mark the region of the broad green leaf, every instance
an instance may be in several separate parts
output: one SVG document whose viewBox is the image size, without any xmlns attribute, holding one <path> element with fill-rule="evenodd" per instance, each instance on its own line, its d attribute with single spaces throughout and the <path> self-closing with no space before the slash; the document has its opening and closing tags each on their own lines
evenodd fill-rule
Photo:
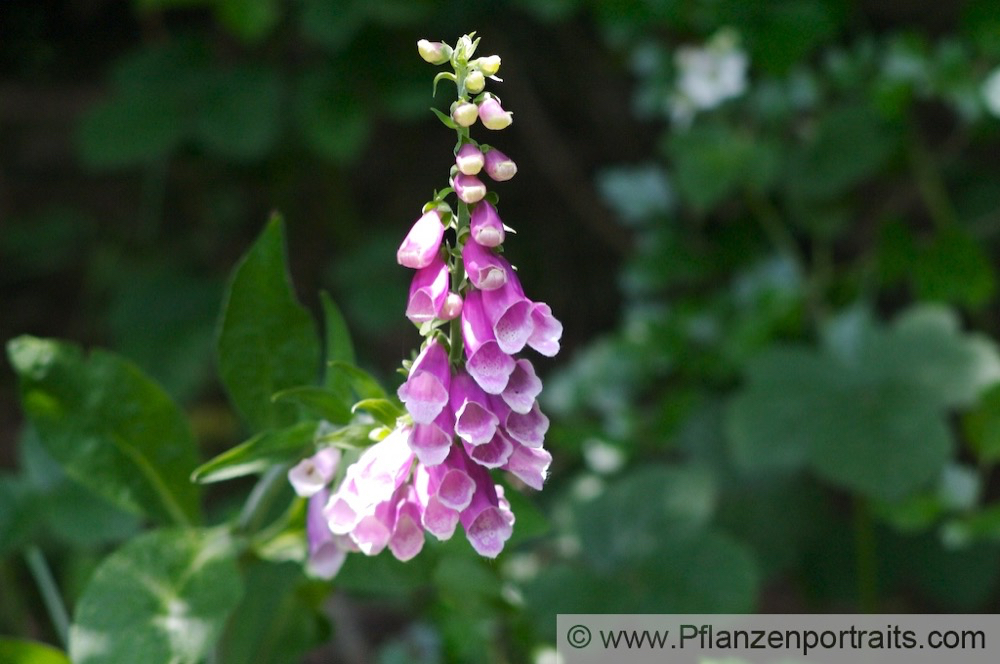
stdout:
<svg viewBox="0 0 1000 664">
<path fill-rule="evenodd" d="M 348 449 L 364 448 L 374 444 L 369 435 L 376 426 L 369 424 L 349 424 L 349 425 L 335 428 L 321 432 L 317 439 L 317 444 L 321 445 L 332 446 Z"/>
<path fill-rule="evenodd" d="M 0 637 L 0 662 L 7 664 L 71 664 L 69 658 L 62 652 L 48 645 L 31 641 L 5 637 Z"/>
<path fill-rule="evenodd" d="M 345 319 L 339 308 L 329 295 L 324 291 L 319 294 L 323 310 L 325 335 L 325 360 L 324 385 L 336 394 L 343 404 L 348 405 L 352 402 L 350 379 L 344 372 L 333 370 L 330 366 L 332 362 L 342 362 L 352 366 L 355 362 L 355 356 L 350 334 Z"/>
<path fill-rule="evenodd" d="M 287 463 L 296 460 L 312 450 L 317 435 L 318 423 L 313 421 L 304 421 L 286 428 L 259 433 L 248 440 L 230 449 L 195 469 L 191 476 L 192 481 L 200 483 L 211 483 L 262 472 L 277 464 Z"/>
<path fill-rule="evenodd" d="M 21 394 L 24 411 L 48 453 L 61 464 L 68 475 L 123 508 L 148 515 L 162 522 L 184 523 L 199 520 L 198 489 L 187 480 L 197 461 L 194 437 L 181 411 L 161 389 L 132 364 L 114 354 L 95 350 L 88 358 L 74 345 L 24 335 L 8 343 L 8 356 L 21 381 Z"/>
<path fill-rule="evenodd" d="M 337 424 L 346 424 L 351 418 L 351 409 L 343 394 L 329 388 L 318 386 L 301 386 L 276 393 L 272 398 L 274 402 L 287 402 L 297 404 L 328 421 Z"/>
<path fill-rule="evenodd" d="M 404 411 L 395 404 L 387 399 L 364 399 L 354 404 L 352 408 L 352 412 L 356 412 L 360 410 L 368 412 L 379 422 L 389 428 L 395 428 L 397 419 L 403 415 Z"/>
<path fill-rule="evenodd" d="M 926 485 L 940 474 L 954 446 L 946 417 L 948 409 L 968 405 L 1000 376 L 1000 358 L 994 345 L 982 336 L 962 334 L 955 314 L 940 307 L 920 306 L 903 313 L 891 327 L 879 327 L 866 318 L 851 318 L 856 324 L 846 325 L 844 317 L 832 321 L 824 338 L 827 345 L 821 350 L 777 346 L 749 364 L 745 389 L 731 402 L 726 424 L 735 459 L 745 468 L 806 466 L 836 484 L 881 500 L 896 501 Z"/>
<path fill-rule="evenodd" d="M 257 241 L 235 269 L 224 303 L 217 345 L 221 377 L 235 406 L 249 425 L 256 430 L 280 428 L 297 420 L 297 407 L 292 404 L 272 401 L 272 395 L 285 389 L 314 383 L 318 376 L 320 352 L 314 321 L 294 296 L 287 272 L 283 226 L 280 217 L 275 217 L 269 223 Z"/>
<path fill-rule="evenodd" d="M 996 291 L 996 274 L 984 249 L 974 238 L 960 228 L 950 228 L 941 232 L 928 247 L 922 250 L 913 266 L 916 286 L 921 299 L 948 302 L 973 308 L 981 307 L 991 299 Z"/>
<path fill-rule="evenodd" d="M 198 664 L 211 651 L 229 616 L 240 600 L 243 589 L 235 558 L 236 552 L 225 530 L 157 530 L 136 538 L 106 558 L 94 573 L 77 604 L 69 637 L 69 651 L 72 661 L 78 664 Z"/>
<path fill-rule="evenodd" d="M 27 543 L 43 516 L 37 499 L 23 478 L 3 472 L 0 476 L 0 558 L 14 552 Z"/>
<path fill-rule="evenodd" d="M 319 609 L 325 593 L 307 592 L 301 565 L 292 563 L 278 564 L 254 562 L 246 570 L 245 595 L 229 620 L 220 644 L 218 661 L 228 664 L 297 664 L 302 661 L 306 652 L 318 646 L 329 637 L 330 626 Z"/>
</svg>

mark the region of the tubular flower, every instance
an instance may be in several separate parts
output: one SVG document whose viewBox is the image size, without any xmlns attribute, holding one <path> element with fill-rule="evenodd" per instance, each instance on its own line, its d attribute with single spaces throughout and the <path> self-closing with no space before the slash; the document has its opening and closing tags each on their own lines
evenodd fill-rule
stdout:
<svg viewBox="0 0 1000 664">
<path fill-rule="evenodd" d="M 438 210 L 430 210 L 419 218 L 414 224 L 397 251 L 397 261 L 400 265 L 415 269 L 424 268 L 431 264 L 439 251 L 444 232 L 444 228 Z"/>
<path fill-rule="evenodd" d="M 501 151 L 478 144 L 467 129 L 480 117 L 489 130 L 509 126 L 512 116 L 487 92 L 477 106 L 468 96 L 499 68 L 499 56 L 471 60 L 477 42 L 466 35 L 456 48 L 420 41 L 420 56 L 435 63 L 447 52 L 460 96 L 442 121 L 459 132 L 449 189 L 436 193 L 429 209 L 415 222 L 397 252 L 397 263 L 415 270 L 404 314 L 418 326 L 424 341 L 413 363 L 404 363 L 406 379 L 396 392 L 406 412 L 386 436 L 366 449 L 343 473 L 338 485 L 330 486 L 340 459 L 323 450 L 290 470 L 289 478 L 299 495 L 311 496 L 308 512 L 309 567 L 317 577 L 333 577 L 350 550 L 373 556 L 386 549 L 399 560 L 407 560 L 420 553 L 427 533 L 442 541 L 452 537 L 460 525 L 474 551 L 490 559 L 500 554 L 513 532 L 516 520 L 502 488 L 490 474 L 507 473 L 523 486 L 542 490 L 553 456 L 542 447 L 550 423 L 537 403 L 543 385 L 530 359 L 515 356 L 528 347 L 548 357 L 557 354 L 563 329 L 548 305 L 527 297 L 515 269 L 501 251 L 509 230 L 497 211 L 496 197 L 477 176 L 484 170 L 495 183 L 510 180 L 518 169 Z M 437 210 L 455 210 L 443 216 Z M 458 202 L 444 201 L 452 194 Z"/>
</svg>

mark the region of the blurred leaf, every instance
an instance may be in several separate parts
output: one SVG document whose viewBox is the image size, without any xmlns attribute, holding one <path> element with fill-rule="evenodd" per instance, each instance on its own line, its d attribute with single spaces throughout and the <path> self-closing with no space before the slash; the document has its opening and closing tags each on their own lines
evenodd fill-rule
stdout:
<svg viewBox="0 0 1000 664">
<path fill-rule="evenodd" d="M 984 462 L 994 462 L 1000 459 L 1000 384 L 985 392 L 976 407 L 963 417 L 963 429 L 978 458 Z"/>
<path fill-rule="evenodd" d="M 335 376 L 344 376 L 348 381 L 352 390 L 360 399 L 386 399 L 388 395 L 375 378 L 360 368 L 341 361 L 333 361 L 328 366 L 328 380 Z"/>
<path fill-rule="evenodd" d="M 377 425 L 366 423 L 360 424 L 351 424 L 321 431 L 316 441 L 318 445 L 333 446 L 348 449 L 364 448 L 372 445 L 374 441 L 369 436 Z"/>
<path fill-rule="evenodd" d="M 203 83 L 203 91 L 198 100 L 198 112 L 194 129 L 196 137 L 211 150 L 223 157 L 235 159 L 260 159 L 273 149 L 281 130 L 282 87 L 278 72 L 270 68 L 243 66 L 238 68 L 212 70 L 206 74 Z M 236 4 L 257 4 L 262 0 L 236 0 Z"/>
<path fill-rule="evenodd" d="M 23 409 L 47 451 L 62 465 L 68 475 L 126 509 L 146 514 L 160 521 L 179 523 L 198 520 L 198 489 L 187 480 L 197 461 L 194 439 L 184 415 L 162 390 L 137 368 L 114 354 L 96 350 L 86 359 L 78 347 L 54 341 L 22 336 L 8 343 L 8 356 L 20 378 Z"/>
<path fill-rule="evenodd" d="M 297 420 L 297 408 L 291 404 L 271 401 L 272 395 L 284 389 L 314 383 L 318 376 L 320 350 L 314 322 L 309 314 L 296 299 L 289 280 L 285 256 L 285 245 L 282 220 L 276 216 L 269 223 L 256 242 L 234 270 L 224 303 L 217 345 L 221 378 L 235 406 L 249 425 L 256 430 L 286 426 Z"/>
<path fill-rule="evenodd" d="M 982 389 L 1000 377 L 1000 359 L 993 344 L 978 335 L 962 335 L 953 312 L 933 306 L 911 308 L 887 330 L 864 324 L 854 328 L 857 338 L 850 342 L 842 340 L 820 352 L 785 346 L 772 348 L 748 365 L 748 385 L 732 402 L 728 416 L 728 430 L 736 460 L 748 468 L 809 466 L 816 472 L 839 485 L 878 498 L 894 500 L 914 491 L 940 473 L 953 445 L 945 418 L 945 408 L 971 404 Z"/>
<path fill-rule="evenodd" d="M 898 144 L 898 128 L 885 124 L 874 110 L 865 105 L 841 105 L 825 112 L 819 119 L 812 134 L 801 148 L 791 154 L 784 179 L 790 193 L 801 200 L 829 199 L 840 195 L 863 180 L 872 176 L 888 161 Z"/>
<path fill-rule="evenodd" d="M 763 69 L 775 73 L 783 73 L 807 58 L 810 52 L 835 35 L 846 13 L 842 3 L 829 0 L 778 0 L 762 4 L 741 2 L 737 0 L 726 3 L 731 7 L 738 7 L 737 14 L 752 13 L 745 21 L 734 20 L 736 16 L 724 19 L 746 27 L 744 31 L 752 62 Z"/>
<path fill-rule="evenodd" d="M 299 125 L 309 147 L 321 156 L 338 163 L 346 163 L 356 158 L 367 141 L 370 130 L 369 118 L 370 114 L 349 83 L 341 77 L 335 77 L 325 70 L 306 73 L 299 83 L 296 101 L 296 109 Z"/>
<path fill-rule="evenodd" d="M 335 424 L 346 424 L 352 417 L 349 401 L 344 399 L 342 394 L 328 388 L 317 386 L 301 386 L 281 391 L 273 395 L 272 399 L 276 402 L 282 402 L 295 403 L 318 416 Z"/>
<path fill-rule="evenodd" d="M 347 325 L 342 313 L 326 291 L 319 293 L 324 316 L 325 342 L 325 358 L 324 385 L 329 390 L 344 404 L 350 404 L 353 400 L 351 396 L 351 381 L 346 372 L 337 370 L 332 367 L 332 362 L 341 362 L 348 366 L 355 364 L 355 356 L 352 342 Z"/>
<path fill-rule="evenodd" d="M 947 550 L 932 533 L 918 537 L 899 538 L 888 543 L 883 558 L 887 566 L 895 567 L 902 581 L 908 585 L 915 584 L 924 594 L 948 611 L 963 612 L 973 612 L 983 609 L 987 600 L 995 590 L 1000 579 L 1000 548 L 994 543 L 980 543 L 957 550 Z"/>
<path fill-rule="evenodd" d="M 697 209 L 707 210 L 743 187 L 755 190 L 767 190 L 778 173 L 780 154 L 776 146 L 765 137 L 739 132 L 721 124 L 698 125 L 685 132 L 672 134 L 665 146 L 673 166 L 676 186 L 681 196 Z"/>
<path fill-rule="evenodd" d="M 661 467 L 648 467 L 633 472 L 615 483 L 594 500 L 578 505 L 576 509 L 576 527 L 580 535 L 584 556 L 599 570 L 608 571 L 627 561 L 645 558 L 667 541 L 688 537 L 704 527 L 715 511 L 716 491 L 710 474 L 698 470 Z"/>
<path fill-rule="evenodd" d="M 68 657 L 61 651 L 46 644 L 6 637 L 0 637 L 0 662 L 7 664 L 70 664 Z"/>
<path fill-rule="evenodd" d="M 266 431 L 258 434 L 246 441 L 226 451 L 200 466 L 191 473 L 191 480 L 200 483 L 211 483 L 262 472 L 277 464 L 286 463 L 296 460 L 312 449 L 317 435 L 318 423 L 313 421 L 303 421 L 283 429 Z"/>
<path fill-rule="evenodd" d="M 330 626 L 318 608 L 322 595 L 310 596 L 304 587 L 305 582 L 300 565 L 291 563 L 277 564 L 253 562 L 245 572 L 245 595 L 229 619 L 220 644 L 218 661 L 228 664 L 294 664 L 301 662 L 306 652 L 318 646 L 329 637 Z"/>
<path fill-rule="evenodd" d="M 921 251 L 913 266 L 917 290 L 922 299 L 949 302 L 974 308 L 983 307 L 996 293 L 996 274 L 982 246 L 961 228 L 953 227 L 941 231 L 934 239 L 930 246 Z"/>
<path fill-rule="evenodd" d="M 0 558 L 15 552 L 25 545 L 31 538 L 42 515 L 38 501 L 23 478 L 2 472 L 0 476 Z"/>
<path fill-rule="evenodd" d="M 364 3 L 352 0 L 336 3 L 329 0 L 303 0 L 300 18 L 302 34 L 308 40 L 335 51 L 345 48 L 365 23 Z"/>
<path fill-rule="evenodd" d="M 232 32 L 246 41 L 253 42 L 258 41 L 267 36 L 276 25 L 281 17 L 281 3 L 277 0 L 215 0 L 216 12 L 221 22 L 229 28 Z"/>
<path fill-rule="evenodd" d="M 70 631 L 69 652 L 75 664 L 134 664 L 140 652 L 143 663 L 197 664 L 211 651 L 229 616 L 240 600 L 243 586 L 234 557 L 233 545 L 223 530 L 157 530 L 136 538 L 105 559 L 93 575 L 77 605 Z"/>
</svg>

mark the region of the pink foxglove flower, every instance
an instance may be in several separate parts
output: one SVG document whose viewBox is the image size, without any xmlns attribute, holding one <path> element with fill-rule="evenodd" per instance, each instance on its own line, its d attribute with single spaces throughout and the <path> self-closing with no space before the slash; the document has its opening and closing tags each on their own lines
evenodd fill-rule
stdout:
<svg viewBox="0 0 1000 664">
<path fill-rule="evenodd" d="M 337 448 L 329 447 L 321 450 L 312 456 L 301 461 L 288 472 L 288 478 L 296 494 L 303 497 L 313 496 L 325 488 L 333 478 L 342 453 Z"/>
<path fill-rule="evenodd" d="M 525 414 L 530 412 L 542 390 L 542 382 L 537 376 L 533 366 L 529 360 L 521 358 L 517 360 L 513 371 L 504 390 L 500 396 L 510 409 L 516 413 Z"/>
<path fill-rule="evenodd" d="M 485 159 L 483 154 L 477 146 L 471 143 L 466 143 L 461 146 L 456 155 L 456 165 L 460 173 L 468 175 L 477 175 L 481 171 L 485 164 Z"/>
<path fill-rule="evenodd" d="M 517 171 L 516 163 L 499 150 L 492 148 L 484 155 L 484 168 L 491 179 L 498 182 L 507 181 L 513 178 Z"/>
<path fill-rule="evenodd" d="M 407 381 L 398 389 L 397 394 L 416 424 L 428 424 L 433 422 L 448 404 L 451 379 L 450 363 L 447 352 L 437 339 L 431 339 L 412 364 Z"/>
<path fill-rule="evenodd" d="M 505 231 L 504 226 L 494 206 L 486 200 L 477 203 L 471 214 L 470 230 L 473 241 L 482 247 L 493 248 L 502 244 L 505 238 Z"/>
<path fill-rule="evenodd" d="M 443 321 L 449 321 L 455 319 L 461 314 L 464 301 L 459 293 L 449 292 L 439 313 L 438 318 Z"/>
<path fill-rule="evenodd" d="M 496 341 L 492 328 L 483 310 L 481 291 L 473 291 L 469 293 L 464 304 L 461 327 L 466 356 L 466 369 L 484 391 L 490 394 L 500 394 L 506 386 L 509 378 L 515 367 L 515 362 L 511 356 L 503 352 Z"/>
<path fill-rule="evenodd" d="M 448 294 L 449 276 L 448 265 L 438 256 L 427 266 L 416 271 L 411 283 L 406 315 L 412 322 L 418 324 L 433 320 L 438 316 Z"/>
<path fill-rule="evenodd" d="M 514 521 L 514 516 L 510 509 L 509 503 L 504 499 L 502 488 L 493 484 L 487 469 L 465 457 L 466 472 L 475 482 L 475 488 L 470 505 L 461 511 L 460 520 L 470 543 L 477 552 L 485 557 L 494 558 L 502 551 L 504 545 L 511 535 Z"/>
<path fill-rule="evenodd" d="M 437 210 L 430 210 L 422 215 L 414 224 L 397 251 L 397 261 L 400 265 L 415 269 L 424 268 L 431 264 L 438 255 L 444 231 L 440 215 Z"/>
<path fill-rule="evenodd" d="M 477 105 L 469 102 L 463 102 L 453 105 L 451 115 L 454 122 L 461 127 L 469 127 L 476 123 L 479 115 L 479 109 Z"/>
<path fill-rule="evenodd" d="M 460 173 L 455 176 L 453 185 L 457 197 L 465 203 L 470 204 L 476 203 L 480 201 L 485 197 L 486 191 L 486 187 L 479 178 L 474 175 L 468 175 Z"/>
<path fill-rule="evenodd" d="M 504 110 L 498 100 L 491 96 L 480 103 L 478 112 L 480 119 L 485 127 L 492 130 L 501 130 L 511 125 L 513 121 L 512 113 Z"/>
<path fill-rule="evenodd" d="M 346 559 L 347 553 L 357 549 L 349 539 L 344 536 L 334 535 L 330 530 L 323 513 L 323 509 L 329 497 L 329 492 L 325 488 L 312 496 L 308 502 L 306 524 L 308 548 L 307 570 L 311 576 L 323 579 L 332 579 L 339 571 Z"/>
<path fill-rule="evenodd" d="M 498 416 L 491 410 L 488 397 L 469 374 L 461 370 L 451 379 L 450 406 L 456 417 L 455 434 L 466 443 L 473 446 L 485 444 L 492 440 L 500 422 Z"/>
<path fill-rule="evenodd" d="M 444 408 L 432 422 L 424 424 L 415 424 L 410 433 L 408 440 L 409 445 L 421 463 L 428 466 L 432 466 L 442 463 L 448 455 L 454 438 L 455 418 L 450 408 Z"/>
<path fill-rule="evenodd" d="M 541 490 L 553 457 L 548 451 L 538 448 L 531 448 L 515 442 L 513 451 L 507 461 L 502 467 L 533 489 Z"/>
<path fill-rule="evenodd" d="M 508 278 L 504 262 L 495 253 L 473 241 L 466 243 L 462 250 L 462 257 L 465 271 L 472 285 L 481 290 L 491 290 L 502 287 Z"/>
</svg>

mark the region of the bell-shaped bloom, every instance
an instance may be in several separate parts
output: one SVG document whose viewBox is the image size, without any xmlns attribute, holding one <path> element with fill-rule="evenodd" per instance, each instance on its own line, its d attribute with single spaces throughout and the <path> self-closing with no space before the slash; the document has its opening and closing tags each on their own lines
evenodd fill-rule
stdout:
<svg viewBox="0 0 1000 664">
<path fill-rule="evenodd" d="M 488 470 L 484 467 L 465 457 L 466 472 L 476 485 L 470 504 L 460 512 L 460 520 L 470 543 L 479 554 L 494 559 L 502 550 L 506 542 L 512 534 L 513 518 L 509 505 L 502 495 L 502 489 L 492 483 Z"/>
<path fill-rule="evenodd" d="M 492 290 L 501 287 L 506 283 L 508 276 L 505 270 L 505 262 L 493 252 L 473 241 L 466 241 L 462 251 L 462 256 L 465 270 L 471 283 L 480 290 Z"/>
<path fill-rule="evenodd" d="M 498 182 L 506 181 L 512 179 L 517 172 L 517 167 L 515 162 L 502 152 L 495 148 L 491 148 L 484 154 L 484 168 L 491 179 Z"/>
<path fill-rule="evenodd" d="M 485 76 L 481 71 L 474 69 L 469 71 L 466 77 L 465 82 L 466 90 L 473 95 L 481 93 L 485 87 Z"/>
<path fill-rule="evenodd" d="M 421 520 L 421 512 L 414 488 L 410 486 L 405 486 L 402 491 L 402 495 L 397 502 L 394 528 L 388 543 L 389 548 L 394 556 L 399 560 L 405 562 L 416 556 L 422 549 L 424 542 L 424 532 Z"/>
<path fill-rule="evenodd" d="M 553 358 L 559 351 L 560 347 L 560 341 L 563 330 L 562 323 L 552 315 L 551 308 L 546 303 L 533 303 L 531 315 L 534 330 L 526 343 L 540 354 Z"/>
<path fill-rule="evenodd" d="M 492 55 L 478 58 L 471 63 L 470 64 L 474 66 L 487 76 L 494 76 L 498 71 L 501 64 L 501 59 L 499 55 Z"/>
<path fill-rule="evenodd" d="M 431 264 L 438 255 L 444 232 L 444 226 L 437 210 L 430 210 L 422 215 L 413 225 L 397 251 L 397 261 L 400 265 L 414 269 L 424 268 Z"/>
<path fill-rule="evenodd" d="M 454 416 L 450 408 L 443 408 L 433 422 L 424 424 L 415 424 L 408 439 L 409 445 L 421 463 L 428 466 L 432 466 L 442 463 L 448 455 L 451 447 L 454 435 Z"/>
<path fill-rule="evenodd" d="M 329 496 L 329 491 L 324 488 L 311 496 L 307 508 L 306 526 L 308 546 L 307 572 L 314 577 L 328 580 L 333 578 L 339 571 L 346 559 L 348 552 L 356 548 L 347 537 L 335 535 L 329 529 L 323 510 Z"/>
<path fill-rule="evenodd" d="M 461 327 L 467 360 L 466 369 L 480 387 L 488 394 L 500 394 L 506 386 L 509 378 L 516 366 L 512 357 L 501 350 L 492 331 L 492 327 L 483 310 L 481 291 L 473 290 L 467 295 L 463 310 Z"/>
<path fill-rule="evenodd" d="M 486 468 L 492 469 L 501 467 L 509 460 L 514 448 L 514 443 L 498 429 L 491 440 L 485 444 L 474 446 L 464 442 L 465 451 L 473 461 Z"/>
<path fill-rule="evenodd" d="M 534 324 L 532 315 L 533 303 L 524 296 L 517 279 L 516 275 L 504 259 L 496 257 L 505 269 L 505 283 L 497 289 L 483 291 L 482 299 L 484 311 L 490 323 L 499 346 L 505 352 L 511 354 L 521 351 L 534 332 Z"/>
<path fill-rule="evenodd" d="M 536 400 L 542 389 L 542 382 L 537 376 L 531 362 L 526 359 L 518 359 L 506 387 L 500 396 L 513 412 L 527 415 L 536 404 Z"/>
<path fill-rule="evenodd" d="M 462 201 L 468 204 L 476 203 L 482 200 L 485 196 L 487 192 L 485 184 L 475 175 L 467 175 L 463 173 L 458 173 L 453 180 L 453 187 L 457 197 Z"/>
<path fill-rule="evenodd" d="M 551 454 L 546 450 L 526 447 L 515 442 L 513 451 L 502 468 L 515 476 L 529 486 L 537 490 L 541 490 L 545 481 L 552 458 Z"/>
<path fill-rule="evenodd" d="M 512 410 L 500 419 L 504 430 L 510 438 L 528 448 L 539 448 L 543 445 L 544 437 L 548 430 L 550 424 L 548 419 L 541 411 L 536 401 L 527 413 L 518 413 Z M 495 410 L 502 410 L 494 401 L 493 403 Z"/>
<path fill-rule="evenodd" d="M 479 117 L 485 127 L 492 130 L 501 130 L 509 126 L 513 122 L 512 113 L 504 110 L 498 100 L 494 96 L 490 96 L 479 104 Z"/>
<path fill-rule="evenodd" d="M 470 127 L 475 123 L 479 115 L 479 109 L 477 105 L 469 102 L 456 103 L 452 105 L 451 113 L 451 117 L 456 124 L 462 127 Z"/>
<path fill-rule="evenodd" d="M 471 213 L 470 230 L 473 241 L 483 247 L 492 248 L 501 245 L 505 238 L 505 228 L 494 206 L 489 202 L 484 200 L 477 204 Z"/>
<path fill-rule="evenodd" d="M 348 467 L 343 481 L 336 492 L 332 494 L 323 512 L 331 531 L 335 534 L 350 534 L 356 543 L 361 546 L 355 532 L 362 520 L 369 519 L 365 527 L 371 527 L 370 516 L 385 524 L 387 518 L 385 509 L 378 511 L 382 504 L 390 500 L 407 479 L 414 456 L 408 444 L 409 427 L 402 427 L 391 432 L 386 438 L 366 449 L 355 463 Z"/>
<path fill-rule="evenodd" d="M 449 273 L 447 263 L 437 254 L 429 265 L 416 271 L 411 283 L 408 301 L 405 316 L 415 323 L 420 324 L 435 319 L 443 306 L 448 293 Z"/>
<path fill-rule="evenodd" d="M 450 407 L 454 413 L 456 421 L 455 426 L 455 434 L 468 444 L 473 446 L 485 444 L 492 440 L 499 424 L 499 418 L 490 409 L 488 397 L 470 375 L 464 371 L 461 371 L 452 378 L 450 393 Z"/>
<path fill-rule="evenodd" d="M 477 175 L 482 169 L 485 163 L 485 159 L 483 154 L 477 146 L 471 143 L 464 143 L 459 149 L 456 155 L 456 165 L 460 173 L 468 175 Z"/>
<path fill-rule="evenodd" d="M 457 293 L 449 292 L 438 314 L 439 320 L 448 321 L 458 317 L 461 313 L 463 306 L 463 298 Z"/>
<path fill-rule="evenodd" d="M 302 460 L 288 471 L 288 478 L 296 494 L 303 497 L 313 496 L 325 488 L 333 478 L 342 454 L 338 448 L 328 447 L 320 450 L 312 456 Z"/>
<path fill-rule="evenodd" d="M 452 536 L 460 518 L 460 512 L 470 505 L 476 485 L 466 471 L 459 447 L 454 445 L 448 456 L 443 463 L 429 467 L 419 463 L 414 471 L 413 486 L 416 500 L 421 509 L 421 522 L 425 529 L 440 540 L 446 540 Z"/>
<path fill-rule="evenodd" d="M 431 424 L 445 408 L 449 401 L 449 392 L 451 381 L 451 374 L 448 353 L 436 338 L 432 338 L 424 347 L 411 366 L 407 380 L 399 387 L 397 394 L 415 423 L 420 424 Z"/>
<path fill-rule="evenodd" d="M 452 48 L 448 45 L 441 42 L 434 42 L 424 39 L 420 39 L 417 43 L 418 52 L 422 59 L 431 64 L 438 65 L 448 62 L 452 54 Z"/>
</svg>

